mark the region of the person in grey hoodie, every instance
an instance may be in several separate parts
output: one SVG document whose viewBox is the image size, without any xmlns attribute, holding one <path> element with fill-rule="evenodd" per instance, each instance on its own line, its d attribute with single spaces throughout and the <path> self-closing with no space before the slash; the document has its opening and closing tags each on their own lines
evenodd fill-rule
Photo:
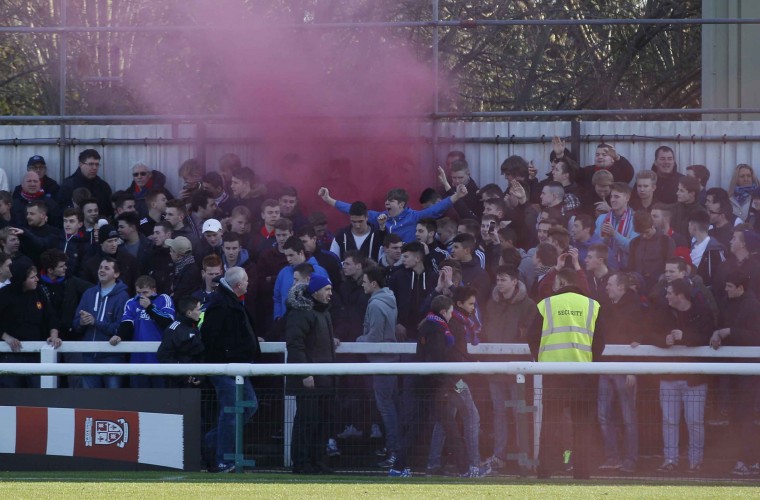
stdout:
<svg viewBox="0 0 760 500">
<path fill-rule="evenodd" d="M 391 290 L 385 286 L 385 271 L 378 267 L 372 267 L 365 270 L 362 279 L 362 285 L 364 292 L 370 296 L 363 324 L 363 334 L 356 339 L 357 342 L 396 342 L 395 329 L 398 311 L 395 296 Z M 373 386 L 377 408 L 381 415 L 385 429 L 387 457 L 379 466 L 384 467 L 392 467 L 396 465 L 398 453 L 400 449 L 400 437 L 398 427 L 398 375 L 373 375 Z M 401 359 L 398 354 L 367 354 L 369 362 L 397 362 Z"/>
</svg>

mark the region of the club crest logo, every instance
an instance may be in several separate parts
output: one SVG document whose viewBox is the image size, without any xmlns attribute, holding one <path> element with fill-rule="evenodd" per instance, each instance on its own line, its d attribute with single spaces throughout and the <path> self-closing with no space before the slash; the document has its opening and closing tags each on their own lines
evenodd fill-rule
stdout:
<svg viewBox="0 0 760 500">
<path fill-rule="evenodd" d="M 116 421 L 104 420 L 96 420 L 94 423 L 95 428 L 94 437 L 94 445 L 115 445 L 122 449 L 129 440 L 129 425 L 125 419 L 117 419 Z M 88 419 L 88 427 L 92 427 L 92 420 Z M 87 432 L 84 440 L 88 441 L 87 436 Z M 88 447 L 92 444 L 86 444 Z"/>
</svg>

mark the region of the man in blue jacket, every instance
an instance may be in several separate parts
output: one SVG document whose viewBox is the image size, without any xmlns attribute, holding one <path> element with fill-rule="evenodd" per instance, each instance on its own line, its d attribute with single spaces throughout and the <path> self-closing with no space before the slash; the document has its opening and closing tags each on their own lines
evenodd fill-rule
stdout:
<svg viewBox="0 0 760 500">
<path fill-rule="evenodd" d="M 409 194 L 403 189 L 398 188 L 390 190 L 387 195 L 384 212 L 368 211 L 369 219 L 374 225 L 378 225 L 377 218 L 382 214 L 388 217 L 386 229 L 389 233 L 398 234 L 402 239 L 406 243 L 415 241 L 416 224 L 420 219 L 429 218 L 435 219 L 441 217 L 460 199 L 466 196 L 468 191 L 464 185 L 460 184 L 452 195 L 440 201 L 429 207 L 419 211 L 408 208 Z M 323 187 L 318 190 L 318 195 L 327 203 L 342 212 L 348 215 L 351 204 L 331 198 L 328 188 Z"/>
<path fill-rule="evenodd" d="M 120 273 L 119 266 L 115 259 L 105 257 L 100 264 L 98 272 L 99 284 L 85 291 L 74 315 L 72 330 L 83 336 L 83 340 L 96 341 L 107 341 L 115 346 L 121 339 L 117 334 L 126 303 L 129 299 L 128 287 L 118 280 Z M 122 377 L 117 375 L 90 375 L 83 377 L 83 384 L 85 388 L 122 388 Z M 83 360 L 87 363 L 121 363 L 125 361 L 124 355 L 109 353 L 86 353 Z"/>
<path fill-rule="evenodd" d="M 328 279 L 327 271 L 319 265 L 314 257 L 306 258 L 305 247 L 299 238 L 292 236 L 287 240 L 283 246 L 285 256 L 289 265 L 285 267 L 279 272 L 275 282 L 274 293 L 274 320 L 284 316 L 287 309 L 286 302 L 288 298 L 288 293 L 293 285 L 294 281 L 294 268 L 300 264 L 307 262 L 314 267 L 314 271 L 313 275 L 320 275 Z"/>
<path fill-rule="evenodd" d="M 156 282 L 151 276 L 143 275 L 136 280 L 136 296 L 132 298 L 126 303 L 117 334 L 122 340 L 128 340 L 148 342 L 153 341 L 160 342 L 163 337 L 163 332 L 174 320 L 175 312 L 173 300 L 166 294 L 157 295 Z M 160 376 L 131 375 L 130 380 L 130 388 L 166 388 L 165 378 Z M 131 353 L 130 363 L 159 363 L 156 353 Z"/>
</svg>

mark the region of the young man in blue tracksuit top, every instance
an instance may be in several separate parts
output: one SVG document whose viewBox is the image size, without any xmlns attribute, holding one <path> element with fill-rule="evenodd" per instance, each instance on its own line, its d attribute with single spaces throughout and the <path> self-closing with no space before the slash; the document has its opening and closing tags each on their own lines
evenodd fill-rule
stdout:
<svg viewBox="0 0 760 500">
<path fill-rule="evenodd" d="M 444 199 L 425 209 L 417 211 L 407 207 L 409 197 L 407 192 L 403 189 L 393 189 L 388 192 L 386 199 L 384 212 L 368 210 L 369 220 L 376 225 L 378 224 L 378 216 L 383 215 L 387 217 L 387 222 L 385 227 L 387 232 L 397 234 L 401 237 L 404 243 L 415 242 L 416 223 L 421 219 L 428 218 L 436 219 L 443 216 L 458 201 L 467 195 L 467 188 L 463 185 L 459 185 L 453 195 Z M 318 195 L 327 203 L 342 212 L 348 215 L 351 204 L 331 198 L 328 188 L 323 187 L 319 189 Z"/>
<path fill-rule="evenodd" d="M 119 266 L 115 259 L 107 257 L 101 261 L 98 271 L 99 284 L 84 292 L 74 316 L 72 329 L 86 341 L 107 341 L 115 346 L 121 339 L 117 336 L 119 326 L 124 310 L 125 305 L 129 298 L 128 287 L 118 279 L 120 274 Z M 85 388 L 122 388 L 122 377 L 117 375 L 91 375 L 83 377 L 83 384 Z M 84 353 L 83 360 L 87 363 L 121 363 L 125 361 L 124 355 L 107 353 Z"/>
</svg>

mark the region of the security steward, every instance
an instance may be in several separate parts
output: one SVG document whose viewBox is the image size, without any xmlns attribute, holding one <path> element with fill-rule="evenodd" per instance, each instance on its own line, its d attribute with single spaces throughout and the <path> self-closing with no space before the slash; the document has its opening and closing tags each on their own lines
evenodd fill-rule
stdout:
<svg viewBox="0 0 760 500">
<path fill-rule="evenodd" d="M 536 317 L 529 332 L 529 344 L 534 360 L 541 362 L 591 362 L 599 359 L 604 349 L 603 334 L 595 329 L 600 307 L 599 303 L 583 294 L 578 284 L 578 276 L 576 270 L 563 268 L 557 272 L 553 285 L 554 294 L 537 304 L 540 315 Z M 597 386 L 596 377 L 592 375 L 573 374 L 569 375 L 544 375 L 542 396 L 543 406 L 537 474 L 539 478 L 548 478 L 558 469 L 563 457 L 564 443 L 572 442 L 572 462 L 573 477 L 577 479 L 589 479 L 587 460 L 589 437 L 594 431 L 591 408 L 596 396 Z M 562 424 L 565 409 L 569 410 L 572 421 L 572 441 L 567 436 L 567 426 Z"/>
</svg>

